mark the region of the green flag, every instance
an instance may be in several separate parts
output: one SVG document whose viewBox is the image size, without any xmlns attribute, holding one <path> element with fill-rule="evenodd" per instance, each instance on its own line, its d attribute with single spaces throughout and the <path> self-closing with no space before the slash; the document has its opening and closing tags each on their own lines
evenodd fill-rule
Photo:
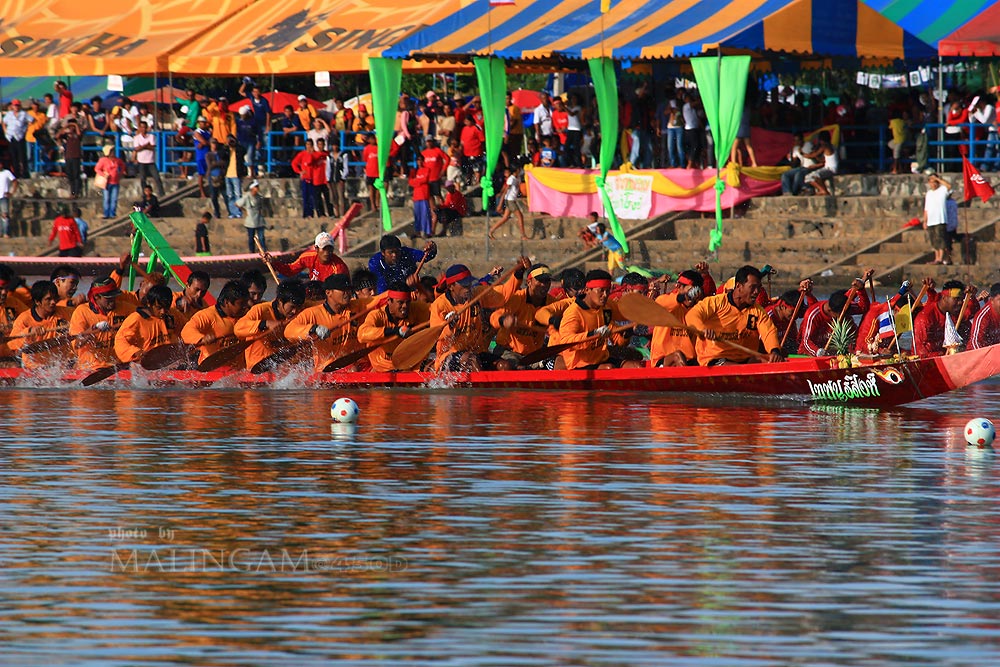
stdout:
<svg viewBox="0 0 1000 667">
<path fill-rule="evenodd" d="M 375 120 L 379 167 L 379 175 L 373 186 L 380 192 L 382 222 L 384 230 L 388 232 L 393 228 L 388 204 L 387 187 L 385 183 L 386 174 L 394 131 L 401 84 L 402 60 L 395 59 L 372 57 L 369 61 L 372 95 L 373 115 Z"/>
<path fill-rule="evenodd" d="M 750 56 L 728 56 L 724 57 L 703 57 L 691 59 L 696 81 L 713 138 L 717 169 L 716 190 L 716 228 L 711 232 L 709 250 L 713 252 L 721 247 L 723 230 L 721 197 L 725 187 L 720 171 L 728 159 L 742 117 L 750 60 Z"/>
<path fill-rule="evenodd" d="M 600 175 L 595 179 L 600 195 L 611 233 L 621 245 L 624 253 L 628 253 L 629 249 L 624 231 L 621 226 L 613 209 L 606 187 L 606 179 L 614 158 L 619 128 L 619 115 L 618 92 L 614 62 L 609 58 L 596 58 L 588 60 L 597 100 L 601 133 L 600 162 Z"/>
<path fill-rule="evenodd" d="M 476 70 L 483 114 L 486 145 L 486 163 L 481 182 L 484 209 L 488 204 L 488 200 L 494 195 L 493 176 L 499 157 L 503 139 L 507 88 L 505 64 L 503 60 L 495 57 L 477 57 L 472 59 Z"/>
</svg>

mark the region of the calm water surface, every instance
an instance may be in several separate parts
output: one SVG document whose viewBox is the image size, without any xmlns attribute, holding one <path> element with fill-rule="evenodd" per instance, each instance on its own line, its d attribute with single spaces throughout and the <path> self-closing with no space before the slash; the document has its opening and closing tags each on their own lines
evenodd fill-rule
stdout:
<svg viewBox="0 0 1000 667">
<path fill-rule="evenodd" d="M 356 433 L 331 427 L 328 407 L 339 391 L 16 389 L 0 391 L 4 412 L 0 458 L 0 663 L 16 665 L 92 664 L 305 665 L 323 664 L 784 666 L 789 665 L 1000 665 L 1000 477 L 994 455 L 967 449 L 959 430 L 975 414 L 995 418 L 1000 384 L 988 383 L 915 406 L 884 412 L 703 400 L 693 403 L 650 394 L 565 392 L 351 391 L 363 411 Z"/>
</svg>

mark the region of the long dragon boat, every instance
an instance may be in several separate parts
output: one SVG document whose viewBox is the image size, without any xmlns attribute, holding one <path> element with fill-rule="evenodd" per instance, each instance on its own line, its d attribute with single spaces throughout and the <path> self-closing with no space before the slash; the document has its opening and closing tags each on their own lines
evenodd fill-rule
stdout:
<svg viewBox="0 0 1000 667">
<path fill-rule="evenodd" d="M 92 389 L 123 387 L 210 387 L 263 388 L 271 386 L 344 387 L 455 388 L 495 389 L 641 391 L 703 395 L 766 396 L 810 403 L 828 403 L 876 408 L 907 404 L 965 387 L 1000 373 L 1000 345 L 948 355 L 925 358 L 864 359 L 837 357 L 794 359 L 779 364 L 753 364 L 734 366 L 556 371 L 536 370 L 463 372 L 442 375 L 425 372 L 400 372 L 392 373 L 340 371 L 329 373 L 263 374 L 226 370 L 202 372 L 188 370 L 136 371 L 124 370 Z M 73 372 L 54 378 L 49 375 L 35 375 L 20 369 L 0 369 L 0 384 L 19 386 L 78 385 L 85 373 Z"/>
</svg>

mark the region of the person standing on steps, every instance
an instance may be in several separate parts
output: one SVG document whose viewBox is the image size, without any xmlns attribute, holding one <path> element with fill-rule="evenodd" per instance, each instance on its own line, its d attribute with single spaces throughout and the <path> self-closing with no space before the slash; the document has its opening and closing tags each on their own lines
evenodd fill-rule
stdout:
<svg viewBox="0 0 1000 667">
<path fill-rule="evenodd" d="M 524 224 L 524 207 L 520 199 L 520 182 L 519 171 L 508 166 L 504 168 L 505 186 L 504 195 L 498 204 L 497 212 L 502 213 L 502 217 L 489 229 L 489 239 L 495 239 L 494 233 L 501 227 L 507 223 L 512 213 L 516 216 L 522 240 L 530 239 L 526 234 Z"/>
<path fill-rule="evenodd" d="M 935 172 L 928 177 L 928 190 L 925 196 L 923 226 L 927 233 L 928 239 L 934 251 L 934 260 L 928 263 L 936 265 L 946 265 L 951 263 L 947 233 L 947 201 L 952 188 L 950 183 L 942 179 Z"/>
<path fill-rule="evenodd" d="M 263 251 L 267 251 L 265 236 L 266 221 L 262 209 L 264 200 L 260 193 L 260 183 L 255 179 L 249 186 L 249 191 L 242 196 L 235 204 L 243 211 L 244 226 L 247 230 L 248 252 L 252 254 L 258 253 L 254 241 L 254 236 L 258 240 Z"/>
</svg>

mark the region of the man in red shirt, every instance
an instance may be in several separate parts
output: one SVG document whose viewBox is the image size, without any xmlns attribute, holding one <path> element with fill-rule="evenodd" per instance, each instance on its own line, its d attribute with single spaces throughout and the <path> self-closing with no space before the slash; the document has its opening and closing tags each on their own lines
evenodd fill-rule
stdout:
<svg viewBox="0 0 1000 667">
<path fill-rule="evenodd" d="M 314 248 L 305 251 L 292 263 L 273 262 L 273 267 L 283 276 L 294 276 L 303 271 L 308 272 L 306 281 L 322 281 L 331 275 L 336 274 L 351 275 L 347 265 L 334 252 L 334 239 L 329 233 L 323 232 L 316 236 Z"/>
<path fill-rule="evenodd" d="M 328 184 L 327 171 L 327 163 L 329 155 L 326 149 L 326 144 L 324 138 L 317 138 L 315 149 L 312 154 L 311 171 L 314 194 L 315 209 L 317 217 L 333 216 L 333 211 Z"/>
<path fill-rule="evenodd" d="M 954 325 L 962 308 L 965 285 L 959 280 L 948 280 L 933 303 L 929 301 L 914 318 L 914 329 L 913 333 L 914 353 L 921 357 L 940 355 L 944 350 L 944 341 L 946 317 L 949 314 Z M 967 312 L 963 322 L 957 328 L 959 335 L 965 340 L 969 340 L 971 313 Z M 970 306 L 975 302 L 970 300 Z"/>
<path fill-rule="evenodd" d="M 439 146 L 437 142 L 434 138 L 428 138 L 426 142 L 427 147 L 422 153 L 425 164 L 428 169 L 431 203 L 432 211 L 437 208 L 441 197 L 441 176 L 449 162 L 449 156 Z M 436 222 L 436 217 L 432 215 L 432 222 Z"/>
<path fill-rule="evenodd" d="M 306 139 L 304 149 L 295 155 L 291 162 L 291 168 L 300 178 L 303 218 L 312 218 L 314 213 L 314 192 L 312 166 L 314 152 L 312 139 Z"/>
<path fill-rule="evenodd" d="M 379 168 L 377 142 L 375 135 L 368 135 L 368 141 L 362 152 L 362 160 L 365 165 L 365 179 L 368 186 L 369 194 L 369 210 L 372 211 L 378 210 L 378 197 L 374 184 L 379 175 Z"/>
<path fill-rule="evenodd" d="M 994 283 L 990 288 L 986 304 L 972 320 L 970 339 L 968 343 L 968 349 L 976 349 L 1000 343 L 1000 283 Z"/>
<path fill-rule="evenodd" d="M 460 136 L 460 142 L 462 146 L 463 158 L 463 172 L 468 180 L 472 174 L 470 183 L 479 183 L 483 167 L 482 161 L 484 148 L 485 138 L 482 130 L 476 126 L 472 117 L 468 114 L 464 120 L 464 124 Z"/>
<path fill-rule="evenodd" d="M 826 356 L 837 352 L 826 348 L 833 323 L 838 319 L 849 299 L 849 291 L 853 291 L 852 306 L 847 309 L 844 319 L 857 333 L 857 329 L 852 316 L 858 314 L 864 315 L 870 307 L 869 299 L 864 288 L 864 281 L 868 276 L 867 271 L 864 279 L 855 279 L 850 290 L 838 290 L 831 295 L 830 299 L 817 302 L 808 308 L 804 317 L 800 337 L 799 354 L 814 356 Z"/>
<path fill-rule="evenodd" d="M 66 210 L 62 210 L 53 223 L 53 227 L 48 240 L 50 244 L 58 236 L 59 250 L 59 256 L 81 257 L 83 253 L 83 241 L 77 224 L 74 218 L 70 216 Z"/>
<path fill-rule="evenodd" d="M 417 168 L 410 173 L 409 182 L 413 192 L 413 198 L 416 238 L 423 236 L 428 239 L 433 236 L 432 213 L 430 190 L 430 182 L 429 170 L 425 163 L 424 154 L 417 154 Z"/>
</svg>

